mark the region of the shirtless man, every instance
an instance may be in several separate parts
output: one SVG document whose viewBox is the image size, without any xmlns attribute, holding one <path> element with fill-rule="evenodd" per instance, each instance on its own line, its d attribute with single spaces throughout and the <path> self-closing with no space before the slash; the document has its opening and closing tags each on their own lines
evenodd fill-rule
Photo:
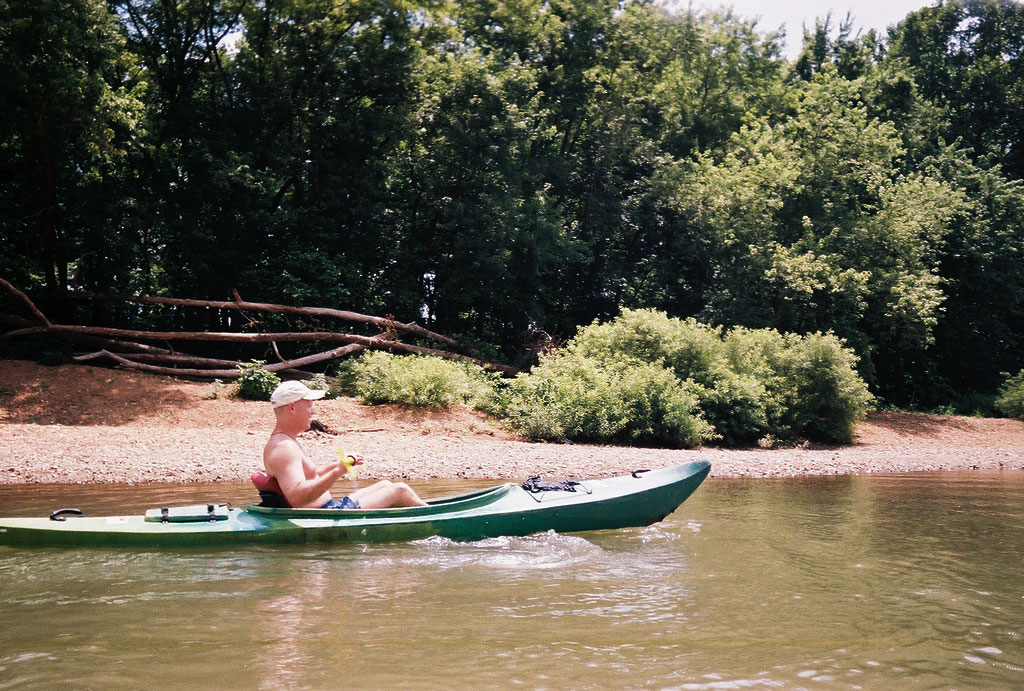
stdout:
<svg viewBox="0 0 1024 691">
<path fill-rule="evenodd" d="M 340 461 L 318 469 L 306 455 L 296 440 L 297 435 L 309 429 L 314 410 L 312 401 L 322 398 L 325 392 L 310 389 L 298 381 L 287 381 L 278 386 L 270 398 L 276 418 L 276 425 L 264 449 L 264 464 L 266 472 L 277 480 L 290 506 L 297 508 L 363 508 L 367 509 L 425 505 L 424 501 L 405 483 L 395 483 L 385 480 L 361 489 L 339 499 L 334 499 L 328 489 L 346 472 L 346 466 Z M 357 457 L 356 465 L 363 461 Z"/>
</svg>

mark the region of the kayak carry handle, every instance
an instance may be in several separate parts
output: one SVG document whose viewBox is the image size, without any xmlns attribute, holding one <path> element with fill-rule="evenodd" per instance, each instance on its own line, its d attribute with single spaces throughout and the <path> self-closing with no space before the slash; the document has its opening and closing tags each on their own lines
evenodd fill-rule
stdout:
<svg viewBox="0 0 1024 691">
<path fill-rule="evenodd" d="M 73 515 L 79 517 L 84 516 L 84 512 L 82 510 L 75 508 L 61 508 L 50 513 L 50 520 L 57 521 L 65 521 L 68 515 Z"/>
<path fill-rule="evenodd" d="M 640 469 L 636 470 L 634 470 L 631 474 L 633 478 L 639 478 L 640 474 L 650 472 L 650 469 Z"/>
</svg>

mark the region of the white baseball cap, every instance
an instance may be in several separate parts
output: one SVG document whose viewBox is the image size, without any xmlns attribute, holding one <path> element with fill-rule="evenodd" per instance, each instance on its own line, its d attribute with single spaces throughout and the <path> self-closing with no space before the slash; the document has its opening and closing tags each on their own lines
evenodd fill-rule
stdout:
<svg viewBox="0 0 1024 691">
<path fill-rule="evenodd" d="M 309 388 L 301 382 L 293 380 L 284 382 L 278 386 L 272 394 L 270 399 L 273 409 L 290 404 L 303 399 L 310 400 L 315 400 L 323 398 L 326 392 L 322 390 L 314 390 Z"/>
</svg>

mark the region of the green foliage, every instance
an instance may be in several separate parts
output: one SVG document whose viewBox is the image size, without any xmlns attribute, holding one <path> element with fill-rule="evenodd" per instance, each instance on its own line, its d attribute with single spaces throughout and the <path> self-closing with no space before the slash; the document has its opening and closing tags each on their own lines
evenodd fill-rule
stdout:
<svg viewBox="0 0 1024 691">
<path fill-rule="evenodd" d="M 132 243 L 135 224 L 127 211 L 132 193 L 127 186 L 146 131 L 142 84 L 129 75 L 138 71 L 133 54 L 127 51 L 122 27 L 102 0 L 59 0 L 43 3 L 9 0 L 0 3 L 0 64 L 4 65 L 5 78 L 0 83 L 0 205 L 0 245 L 9 248 L 0 254 L 0 274 L 28 288 L 33 275 L 43 278 L 50 305 L 67 288 L 107 289 L 111 273 L 126 271 L 135 253 Z"/>
<path fill-rule="evenodd" d="M 866 35 L 853 37 L 855 27 L 851 15 L 840 21 L 834 38 L 831 31 L 835 26 L 830 12 L 824 19 L 817 18 L 813 32 L 803 31 L 803 50 L 794 65 L 794 72 L 804 79 L 811 79 L 813 75 L 821 71 L 825 65 L 831 65 L 846 78 L 854 79 L 869 71 L 872 65 L 878 58 L 880 42 L 874 30 L 869 31 Z"/>
<path fill-rule="evenodd" d="M 718 436 L 728 443 L 741 443 L 753 440 L 767 433 L 768 422 L 764 410 L 764 391 L 756 380 L 731 370 L 723 352 L 721 329 L 702 324 L 692 319 L 682 320 L 670 318 L 663 312 L 627 309 L 615 320 L 602 324 L 593 324 L 580 331 L 568 347 L 585 356 L 608 362 L 634 362 L 660 366 L 668 369 L 679 382 L 693 382 L 691 390 L 698 398 L 701 409 Z"/>
<path fill-rule="evenodd" d="M 711 343 L 728 340 L 738 327 L 784 333 L 833 333 L 856 353 L 858 370 L 877 394 L 896 405 L 929 408 L 996 392 L 1000 372 L 1020 369 L 1024 343 L 1024 117 L 1024 5 L 1006 0 L 939 3 L 911 13 L 884 38 L 828 16 L 804 36 L 804 52 L 793 65 L 780 56 L 781 36 L 729 11 L 683 11 L 645 0 L 492 0 L 471 3 L 349 0 L 164 2 L 0 1 L 0 245 L 0 274 L 33 296 L 55 322 L 167 329 L 230 329 L 225 314 L 63 298 L 69 288 L 111 295 L 148 294 L 225 299 L 236 289 L 249 300 L 334 307 L 424 321 L 435 330 L 498 349 L 508 360 L 529 361 L 522 334 L 539 329 L 565 340 L 593 320 L 610 320 L 624 307 L 662 310 L 720 328 L 690 326 L 670 367 L 701 401 L 703 416 L 730 442 L 779 431 L 782 393 L 760 374 L 735 370 Z"/>
<path fill-rule="evenodd" d="M 397 356 L 378 351 L 365 353 L 346 367 L 347 371 L 344 377 L 350 389 L 361 402 L 372 405 L 390 403 L 412 406 L 446 408 L 458 405 L 481 407 L 487 405 L 492 393 L 492 378 L 470 364 L 429 356 Z"/>
<path fill-rule="evenodd" d="M 1010 376 L 1004 372 L 1005 381 L 1001 387 L 995 402 L 995 407 L 1006 416 L 1024 420 L 1024 368 L 1015 375 Z"/>
<path fill-rule="evenodd" d="M 855 422 L 863 417 L 872 398 L 865 384 L 855 372 L 856 356 L 844 347 L 834 335 L 815 333 L 800 338 L 792 337 L 787 338 L 789 348 L 783 353 L 780 365 L 783 395 L 782 425 L 812 440 L 843 443 L 852 441 Z"/>
<path fill-rule="evenodd" d="M 569 351 L 545 357 L 529 375 L 521 375 L 502 392 L 499 410 L 510 428 L 533 439 L 567 441 L 623 441 L 674 446 L 694 446 L 714 438 L 713 430 L 701 417 L 691 387 L 675 378 L 670 371 L 657 365 L 634 362 L 607 362 Z"/>
<path fill-rule="evenodd" d="M 505 391 L 502 412 L 513 428 L 531 437 L 570 440 L 636 440 L 690 446 L 718 437 L 728 444 L 750 444 L 764 437 L 839 442 L 851 440 L 855 421 L 863 417 L 871 397 L 855 370 L 856 358 L 833 334 L 782 335 L 772 330 L 738 329 L 728 333 L 692 320 L 678 320 L 654 310 L 626 310 L 614 321 L 587 326 L 560 352 L 546 358 L 528 375 L 522 375 Z"/>
<path fill-rule="evenodd" d="M 977 391 L 992 396 L 1002 382 L 1001 372 L 1015 372 L 1021 367 L 1024 348 L 1024 235 L 1024 182 L 1010 179 L 998 168 L 988 169 L 971 162 L 964 152 L 951 147 L 926 162 L 955 191 L 959 201 L 952 229 L 946 236 L 939 259 L 946 297 L 936 330 L 933 377 L 943 388 L 925 400 L 931 404 L 946 402 L 955 397 Z"/>
<path fill-rule="evenodd" d="M 911 13 L 893 29 L 889 50 L 891 59 L 905 64 L 924 95 L 943 106 L 945 139 L 949 143 L 961 139 L 976 159 L 990 158 L 1017 180 L 1024 174 L 1024 123 L 1019 115 L 1024 107 L 1024 53 L 1020 50 L 1024 37 L 1024 5 L 1010 0 L 958 0 L 934 4 Z"/>
<path fill-rule="evenodd" d="M 234 396 L 248 400 L 269 401 L 272 394 L 281 381 L 277 375 L 264 369 L 265 361 L 252 361 L 238 366 L 240 374 L 235 382 Z"/>
<path fill-rule="evenodd" d="M 325 392 L 325 398 L 329 399 L 335 397 L 334 388 L 324 373 L 316 373 L 308 380 L 304 382 L 308 388 Z"/>
</svg>

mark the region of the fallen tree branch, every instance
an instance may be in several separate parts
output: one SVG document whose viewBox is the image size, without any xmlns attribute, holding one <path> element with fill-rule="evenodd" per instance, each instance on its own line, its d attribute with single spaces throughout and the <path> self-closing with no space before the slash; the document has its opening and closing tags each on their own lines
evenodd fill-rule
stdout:
<svg viewBox="0 0 1024 691">
<path fill-rule="evenodd" d="M 277 358 L 279 362 L 283 362 L 285 359 L 281 354 L 278 348 L 277 342 L 272 340 L 271 344 L 273 351 Z"/>
<path fill-rule="evenodd" d="M 224 342 L 233 343 L 264 343 L 277 340 L 286 341 L 337 341 L 344 342 L 355 336 L 330 332 L 291 332 L 269 333 L 207 332 L 162 332 L 87 326 L 54 324 L 47 327 L 34 327 L 10 331 L 3 335 L 8 338 L 44 333 L 55 333 L 78 334 L 147 340 L 172 341 L 176 340 Z"/>
<path fill-rule="evenodd" d="M 323 352 L 291 360 L 285 363 L 278 363 L 277 365 L 264 367 L 270 371 L 277 371 L 271 368 L 283 365 L 288 365 L 292 367 L 301 367 L 321 362 L 346 356 L 362 350 L 366 347 L 358 344 L 351 344 Z"/>
<path fill-rule="evenodd" d="M 155 356 L 169 356 L 175 354 L 173 350 L 136 342 L 106 338 L 85 334 L 72 334 L 67 337 L 77 343 L 118 351 L 128 352 L 133 354 L 147 354 Z"/>
<path fill-rule="evenodd" d="M 0 278 L 0 285 L 2 285 L 23 301 L 32 313 L 42 323 L 49 327 L 51 323 L 36 306 L 28 296 L 4 279 Z"/>
<path fill-rule="evenodd" d="M 391 352 L 422 354 L 469 362 L 488 370 L 500 372 L 508 376 L 513 376 L 518 373 L 518 369 L 504 364 L 481 360 L 465 355 L 372 337 L 328 332 L 303 332 L 261 333 L 248 334 L 231 332 L 161 332 L 130 330 L 105 327 L 91 327 L 72 325 L 52 325 L 48 327 L 35 327 L 15 330 L 4 334 L 4 338 L 43 333 L 59 333 L 166 341 L 183 340 L 210 341 L 234 343 L 262 343 L 276 341 L 313 342 L 330 342 L 356 344 L 366 347 L 382 349 Z M 267 366 L 268 371 L 273 366 Z"/>
<path fill-rule="evenodd" d="M 157 374 L 169 374 L 175 376 L 190 376 L 220 378 L 236 378 L 241 373 L 236 369 L 225 370 L 211 369 L 194 369 L 158 366 L 136 362 L 119 354 L 105 350 L 101 350 L 96 352 L 74 357 L 74 361 L 83 362 L 103 358 L 108 358 L 130 369 Z"/>
<path fill-rule="evenodd" d="M 117 351 L 123 351 L 135 353 L 172 354 L 173 350 L 131 341 L 116 340 L 88 334 L 68 333 L 65 337 L 77 343 Z M 25 335 L 25 330 L 45 329 L 49 327 L 38 327 L 36 323 L 19 316 L 0 313 L 0 324 L 18 328 L 0 335 L 0 339 L 20 335 Z"/>
<path fill-rule="evenodd" d="M 113 352 L 134 362 L 156 364 L 172 364 L 187 365 L 210 369 L 230 367 L 237 367 L 242 363 L 232 360 L 211 358 L 173 353 L 126 353 L 102 349 L 96 352 L 77 355 L 71 359 L 78 361 L 85 361 L 105 356 L 109 352 Z"/>
<path fill-rule="evenodd" d="M 262 311 L 266 312 L 328 317 L 376 325 L 385 329 L 392 329 L 440 342 L 457 351 L 475 357 L 481 356 L 475 349 L 454 339 L 431 331 L 413 323 L 404 324 L 395 320 L 347 311 L 328 308 L 293 306 L 265 303 L 255 303 L 243 301 L 235 291 L 235 301 L 212 301 L 176 298 L 150 297 L 129 297 L 124 299 L 133 302 L 164 305 Z"/>
<path fill-rule="evenodd" d="M 197 369 L 173 367 L 145 364 L 106 350 L 102 350 L 98 352 L 72 358 L 77 361 L 85 361 L 105 357 L 111 359 L 125 367 L 134 370 L 143 371 L 148 373 L 192 377 L 233 379 L 239 377 L 241 373 L 237 368 L 227 369 Z M 301 378 L 310 378 L 313 374 L 285 366 L 289 363 L 278 363 L 274 365 L 264 366 L 269 371 L 277 372 L 282 371 Z"/>
<path fill-rule="evenodd" d="M 146 340 L 171 341 L 208 341 L 226 343 L 270 343 L 280 362 L 263 367 L 269 371 L 284 371 L 337 358 L 368 348 L 378 348 L 389 352 L 421 354 L 462 361 L 509 376 L 518 374 L 517 368 L 458 352 L 452 352 L 402 343 L 395 340 L 399 332 L 411 333 L 445 343 L 457 350 L 476 352 L 464 344 L 422 328 L 413 323 L 404 324 L 389 317 L 383 318 L 339 310 L 244 302 L 235 290 L 233 302 L 222 302 L 167 298 L 125 298 L 131 301 L 182 306 L 263 311 L 331 317 L 376 324 L 383 332 L 374 337 L 332 332 L 241 333 L 235 332 L 166 332 L 56 324 L 51 323 L 28 297 L 3 278 L 0 283 L 21 299 L 41 322 L 43 327 L 21 317 L 0 314 L 0 323 L 19 327 L 0 336 L 4 339 L 36 334 L 61 334 L 74 341 L 100 346 L 100 351 L 76 357 L 79 362 L 106 356 L 127 367 L 156 373 L 189 376 L 235 378 L 239 362 L 175 354 L 173 350 L 139 343 Z M 320 353 L 285 361 L 278 349 L 276 341 L 332 343 L 347 344 Z M 168 364 L 193 364 L 203 368 L 180 368 L 149 364 L 140 360 Z M 130 352 L 136 355 L 134 360 L 126 357 Z M 233 369 L 216 369 L 229 364 Z"/>
<path fill-rule="evenodd" d="M 236 361 L 171 354 L 166 355 L 154 354 L 134 354 L 128 357 L 105 350 L 73 357 L 77 361 L 86 361 L 102 357 L 108 357 L 123 365 L 138 369 L 165 374 L 176 374 L 182 376 L 196 376 L 226 378 L 237 378 L 240 374 L 238 367 L 242 364 Z M 350 344 L 335 349 L 269 365 L 264 365 L 263 369 L 272 372 L 289 372 L 305 366 L 346 356 L 366 348 L 359 344 Z M 201 369 L 173 368 L 147 364 L 143 361 L 197 365 L 203 365 Z M 209 367 L 230 365 L 231 369 L 213 369 Z M 308 377 L 309 373 L 301 372 Z"/>
</svg>

